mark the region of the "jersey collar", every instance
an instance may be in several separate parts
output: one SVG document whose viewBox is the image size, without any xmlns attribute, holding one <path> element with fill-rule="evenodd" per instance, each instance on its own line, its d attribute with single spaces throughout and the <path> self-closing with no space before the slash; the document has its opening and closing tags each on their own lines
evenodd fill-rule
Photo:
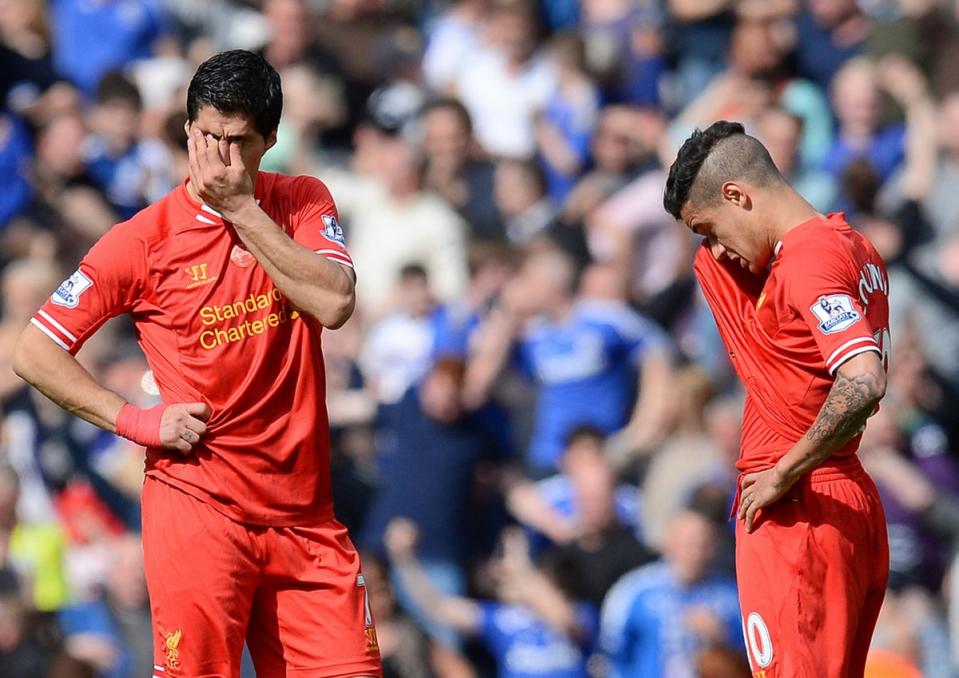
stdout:
<svg viewBox="0 0 959 678">
<path fill-rule="evenodd" d="M 224 226 L 227 222 L 220 213 L 204 203 L 194 200 L 187 188 L 190 180 L 188 176 L 176 190 L 178 194 L 179 200 L 185 211 L 192 213 L 194 221 L 205 225 Z M 263 195 L 268 189 L 265 185 L 268 181 L 268 177 L 262 172 L 258 172 L 255 191 L 257 205 L 261 204 Z"/>
<path fill-rule="evenodd" d="M 803 222 L 790 229 L 775 245 L 773 255 L 770 260 L 770 264 L 780 257 L 784 246 L 788 246 L 791 241 L 804 237 L 805 226 L 827 223 L 838 224 L 845 224 L 846 221 L 844 212 L 834 212 L 826 215 L 819 215 Z"/>
</svg>

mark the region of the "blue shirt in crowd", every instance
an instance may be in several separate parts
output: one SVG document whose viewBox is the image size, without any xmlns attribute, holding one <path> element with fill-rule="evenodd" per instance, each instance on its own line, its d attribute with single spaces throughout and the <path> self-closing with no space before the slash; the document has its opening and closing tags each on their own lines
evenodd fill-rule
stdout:
<svg viewBox="0 0 959 678">
<path fill-rule="evenodd" d="M 609 434 L 622 428 L 628 421 L 636 393 L 636 369 L 650 348 L 667 346 L 663 331 L 624 304 L 597 300 L 587 300 L 577 303 L 570 318 L 562 324 L 540 323 L 529 329 L 518 346 L 517 357 L 521 366 L 540 386 L 533 433 L 527 459 L 529 466 L 538 469 L 556 469 L 569 433 L 580 425 L 592 425 Z"/>
<path fill-rule="evenodd" d="M 596 628 L 596 614 L 591 605 L 579 604 L 576 611 L 580 626 L 586 630 L 586 642 L 578 644 L 546 624 L 539 618 L 523 607 L 495 602 L 484 602 L 480 604 L 481 618 L 478 635 L 494 656 L 498 667 L 498 678 L 586 678 L 588 674 L 586 666 Z"/>
<path fill-rule="evenodd" d="M 731 577 L 713 576 L 687 587 L 681 585 L 665 562 L 661 561 L 639 568 L 625 575 L 609 592 L 602 610 L 600 641 L 602 650 L 610 659 L 610 678 L 692 678 L 696 675 L 695 664 L 699 644 L 697 638 L 688 631 L 684 621 L 685 616 L 694 609 L 705 608 L 722 621 L 727 630 L 727 641 L 732 648 L 742 646 L 742 624 L 735 581 Z"/>
<path fill-rule="evenodd" d="M 154 0 L 116 0 L 109 2 L 86 0 L 53 0 L 51 3 L 55 66 L 57 71 L 75 84 L 88 96 L 94 93 L 101 77 L 110 69 L 120 68 L 134 60 L 151 56 L 151 45 L 163 32 L 160 12 Z"/>
<path fill-rule="evenodd" d="M 0 194 L 0 228 L 5 227 L 10 221 L 24 212 L 29 206 L 32 196 L 32 190 L 28 178 L 33 151 L 28 131 L 23 123 L 10 115 L 0 117 L 0 184 L 4 189 Z"/>
</svg>

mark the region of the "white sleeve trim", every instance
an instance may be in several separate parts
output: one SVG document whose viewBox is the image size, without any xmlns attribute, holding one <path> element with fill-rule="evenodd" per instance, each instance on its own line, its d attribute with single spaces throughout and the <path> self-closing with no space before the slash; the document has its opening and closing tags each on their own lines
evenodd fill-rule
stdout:
<svg viewBox="0 0 959 678">
<path fill-rule="evenodd" d="M 322 250 L 316 250 L 315 253 L 325 257 L 326 258 L 341 264 L 354 268 L 352 261 L 348 255 L 338 250 L 332 250 L 324 249 Z"/>
<path fill-rule="evenodd" d="M 875 339 L 870 336 L 861 336 L 848 341 L 837 348 L 829 357 L 826 361 L 827 367 L 831 367 L 833 363 L 843 351 L 859 343 L 868 343 L 874 346 L 878 349 L 878 345 Z"/>
<path fill-rule="evenodd" d="M 62 325 L 46 312 L 40 308 L 37 313 L 39 315 L 52 325 L 53 327 L 61 332 L 63 336 L 70 340 L 72 342 L 76 342 L 77 338 Z"/>
<path fill-rule="evenodd" d="M 836 370 L 844 363 L 856 355 L 863 353 L 872 351 L 877 353 L 881 353 L 877 345 L 867 345 L 844 354 L 842 358 L 835 363 L 833 367 L 829 368 L 829 374 L 834 375 Z"/>
<path fill-rule="evenodd" d="M 65 350 L 69 352 L 70 348 L 58 337 L 53 332 L 43 325 L 34 317 L 29 321 L 38 328 L 57 344 Z"/>
</svg>

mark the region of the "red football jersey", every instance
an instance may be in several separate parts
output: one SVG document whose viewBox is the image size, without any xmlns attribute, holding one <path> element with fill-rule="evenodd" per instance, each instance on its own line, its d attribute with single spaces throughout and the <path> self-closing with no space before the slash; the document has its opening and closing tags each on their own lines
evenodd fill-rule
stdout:
<svg viewBox="0 0 959 678">
<path fill-rule="evenodd" d="M 878 351 L 887 367 L 890 344 L 888 316 L 888 273 L 880 256 L 864 236 L 850 228 L 840 213 L 810 220 L 790 230 L 776 246 L 776 254 L 765 276 L 756 276 L 728 260 L 717 261 L 705 245 L 697 252 L 694 268 L 732 362 L 747 391 L 738 468 L 746 472 L 772 467 L 807 431 L 814 422 L 832 386 L 835 369 L 852 356 L 867 351 Z M 834 463 L 854 454 L 860 442 L 858 436 L 831 457 Z"/>
<path fill-rule="evenodd" d="M 112 229 L 99 240 L 31 321 L 63 348 L 74 354 L 107 318 L 127 311 L 134 320 L 137 335 L 165 404 L 203 400 L 212 408 L 208 432 L 189 456 L 160 449 L 147 450 L 146 472 L 208 503 L 235 520 L 262 525 L 294 525 L 332 517 L 328 456 L 328 428 L 320 323 L 294 310 L 229 224 L 209 208 L 191 200 L 185 182 L 167 196 Z M 295 241 L 336 262 L 352 267 L 331 195 L 322 182 L 310 177 L 292 177 L 260 172 L 254 191 L 260 205 Z"/>
</svg>

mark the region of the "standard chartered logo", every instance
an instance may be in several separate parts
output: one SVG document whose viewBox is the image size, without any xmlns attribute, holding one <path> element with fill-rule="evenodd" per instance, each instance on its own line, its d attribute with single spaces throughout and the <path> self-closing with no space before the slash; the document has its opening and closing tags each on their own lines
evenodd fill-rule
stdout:
<svg viewBox="0 0 959 678">
<path fill-rule="evenodd" d="M 247 297 L 225 305 L 209 305 L 201 308 L 199 314 L 202 325 L 209 327 L 200 332 L 199 342 L 203 349 L 211 350 L 223 345 L 242 341 L 264 333 L 269 330 L 298 317 L 298 313 L 289 309 L 285 299 L 277 288 L 273 288 L 270 292 L 257 295 L 252 293 Z M 243 318 L 241 323 L 233 323 L 229 321 Z M 276 305 L 280 305 L 278 310 L 273 310 Z"/>
</svg>

